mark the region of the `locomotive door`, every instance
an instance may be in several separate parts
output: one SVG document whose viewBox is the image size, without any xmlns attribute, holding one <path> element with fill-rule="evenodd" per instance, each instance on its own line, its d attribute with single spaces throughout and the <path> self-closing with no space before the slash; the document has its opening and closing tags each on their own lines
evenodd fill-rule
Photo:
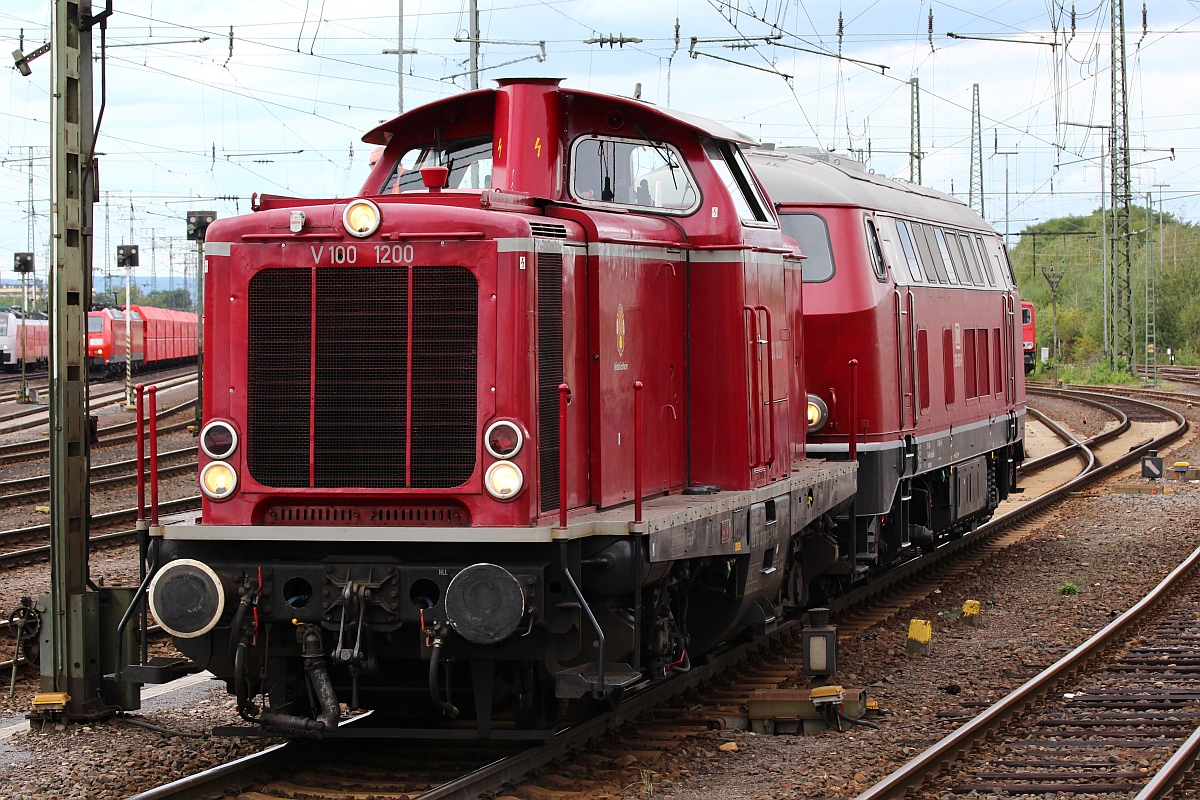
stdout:
<svg viewBox="0 0 1200 800">
<path fill-rule="evenodd" d="M 634 420 L 635 382 L 641 381 L 644 431 L 642 489 L 644 497 L 683 487 L 686 475 L 686 430 L 684 417 L 685 357 L 685 316 L 683 251 L 676 249 L 612 243 L 593 245 L 597 254 L 589 257 L 589 327 L 593 343 L 590 425 L 592 501 L 603 508 L 634 499 L 635 456 Z"/>
<path fill-rule="evenodd" d="M 744 274 L 745 303 L 743 308 L 747 351 L 747 394 L 750 405 L 749 463 L 753 482 L 778 478 L 790 472 L 790 428 L 789 392 L 791 381 L 788 368 L 792 363 L 792 343 L 786 312 L 782 260 L 777 264 L 759 262 L 747 256 Z"/>
<path fill-rule="evenodd" d="M 894 291 L 894 314 L 896 326 L 897 372 L 897 406 L 900 431 L 916 428 L 918 414 L 917 405 L 916 340 L 915 298 L 911 288 L 898 286 Z"/>
<path fill-rule="evenodd" d="M 1003 376 L 1006 393 L 1005 398 L 1006 404 L 1011 405 L 1016 401 L 1017 359 L 1017 342 L 1016 331 L 1018 323 L 1016 316 L 1016 301 L 1012 294 L 1006 292 L 1003 296 L 1003 349 L 1005 354 L 1002 360 L 1002 369 L 1006 370 L 1007 374 Z M 1021 366 L 1023 370 L 1023 337 L 1022 344 Z"/>
</svg>

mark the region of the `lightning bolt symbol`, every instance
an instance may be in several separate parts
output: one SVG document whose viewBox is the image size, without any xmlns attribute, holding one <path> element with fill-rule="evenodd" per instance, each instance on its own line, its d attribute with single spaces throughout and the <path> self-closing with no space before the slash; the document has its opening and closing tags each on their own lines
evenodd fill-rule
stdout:
<svg viewBox="0 0 1200 800">
<path fill-rule="evenodd" d="M 535 141 L 535 148 L 538 154 L 539 158 L 541 154 L 541 150 L 540 137 L 537 137 Z"/>
<path fill-rule="evenodd" d="M 503 143 L 502 138 L 498 140 L 497 149 L 497 156 L 502 155 L 502 151 Z"/>
</svg>

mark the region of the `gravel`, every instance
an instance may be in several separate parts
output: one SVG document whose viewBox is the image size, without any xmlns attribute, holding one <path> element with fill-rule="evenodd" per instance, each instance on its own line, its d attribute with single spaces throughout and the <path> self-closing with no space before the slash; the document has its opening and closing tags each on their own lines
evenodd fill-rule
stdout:
<svg viewBox="0 0 1200 800">
<path fill-rule="evenodd" d="M 691 738 L 667 756 L 638 765 L 641 781 L 587 791 L 587 797 L 744 800 L 854 796 L 961 723 L 939 713 L 978 713 L 969 703 L 993 702 L 1092 634 L 1143 595 L 1194 548 L 1200 515 L 1200 484 L 1171 482 L 1172 494 L 1141 495 L 1095 492 L 1095 496 L 1074 498 L 1028 540 L 980 567 L 966 583 L 942 590 L 855 639 L 841 642 L 839 681 L 848 687 L 865 687 L 882 705 L 879 731 L 862 728 L 803 736 L 772 736 L 717 730 Z M 21 731 L 0 744 L 0 782 L 5 796 L 18 799 L 121 798 L 270 745 L 270 740 L 213 739 L 204 734 L 215 725 L 233 723 L 235 712 L 222 684 L 210 682 L 147 703 L 139 715 L 152 723 L 200 737 L 165 736 L 121 721 Z M 93 553 L 92 574 L 113 582 L 134 576 L 137 564 L 131 549 Z M 44 590 L 45 566 L 0 573 L 0 597 L 11 598 Z M 932 620 L 934 636 L 931 655 L 915 657 L 904 652 L 909 618 Z M 1080 419 L 1066 419 L 1074 431 L 1092 434 L 1110 420 L 1083 420 L 1078 405 L 1053 409 L 1039 397 L 1034 403 L 1051 414 L 1078 414 Z M 0 711 L 15 715 L 28 707 L 35 682 L 22 678 L 14 701 L 0 694 Z M 983 603 L 982 625 L 970 628 L 958 622 L 958 610 L 968 598 Z M 1190 441 L 1167 457 L 1200 463 L 1200 447 Z M 518 787 L 512 793 L 524 797 L 539 796 Z M 721 751 L 720 744 L 737 743 L 737 751 Z M 1069 582 L 1079 594 L 1059 592 Z M 1108 483 L 1132 481 L 1129 473 Z"/>
</svg>

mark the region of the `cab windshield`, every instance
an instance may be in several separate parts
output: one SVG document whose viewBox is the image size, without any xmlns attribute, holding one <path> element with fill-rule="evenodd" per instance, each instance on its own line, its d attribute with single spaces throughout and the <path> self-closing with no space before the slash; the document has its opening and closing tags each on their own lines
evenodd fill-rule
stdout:
<svg viewBox="0 0 1200 800">
<path fill-rule="evenodd" d="M 98 333 L 103 331 L 103 318 L 99 316 L 88 316 L 88 325 L 87 329 L 89 333 Z"/>
<path fill-rule="evenodd" d="M 442 188 L 469 190 L 487 189 L 491 187 L 492 169 L 492 140 L 490 136 L 486 136 L 418 146 L 405 151 L 397 161 L 379 193 L 384 194 L 397 194 L 408 191 L 425 189 L 420 170 L 428 166 L 446 166 L 449 170 L 447 182 Z"/>
</svg>

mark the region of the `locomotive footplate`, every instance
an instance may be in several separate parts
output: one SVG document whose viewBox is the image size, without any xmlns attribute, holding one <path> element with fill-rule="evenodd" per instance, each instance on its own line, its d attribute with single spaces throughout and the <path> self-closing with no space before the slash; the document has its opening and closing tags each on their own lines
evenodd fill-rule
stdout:
<svg viewBox="0 0 1200 800">
<path fill-rule="evenodd" d="M 168 541 L 305 542 L 426 542 L 475 544 L 546 543 L 558 540 L 643 533 L 650 537 L 650 561 L 665 561 L 681 557 L 742 553 L 748 544 L 745 538 L 737 538 L 737 526 L 756 505 L 764 515 L 763 524 L 774 525 L 787 505 L 792 533 L 845 505 L 855 491 L 857 468 L 855 463 L 809 459 L 798 463 L 788 478 L 751 490 L 732 490 L 700 495 L 670 494 L 644 500 L 644 522 L 632 523 L 632 503 L 584 513 L 572 512 L 565 530 L 551 522 L 529 527 L 454 527 L 299 525 L 258 525 L 254 526 L 177 524 L 151 529 Z"/>
</svg>

